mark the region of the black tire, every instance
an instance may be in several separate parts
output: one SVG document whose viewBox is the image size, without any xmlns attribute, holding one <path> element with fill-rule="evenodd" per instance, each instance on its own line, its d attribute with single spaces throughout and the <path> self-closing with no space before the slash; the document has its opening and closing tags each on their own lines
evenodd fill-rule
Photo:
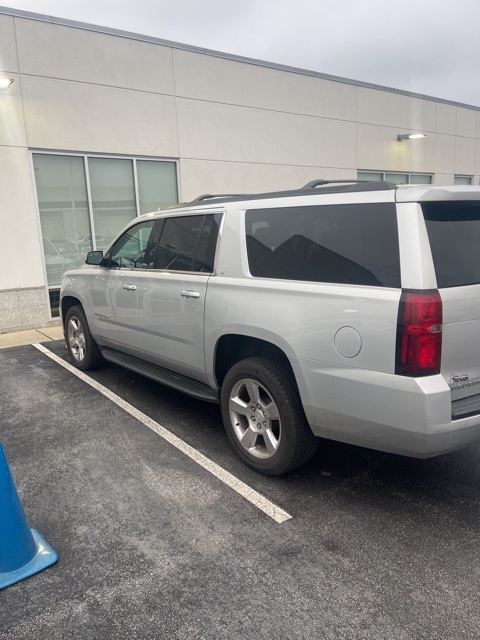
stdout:
<svg viewBox="0 0 480 640">
<path fill-rule="evenodd" d="M 99 367 L 104 361 L 99 348 L 92 336 L 89 329 L 85 314 L 81 306 L 77 305 L 70 308 L 67 313 L 65 319 L 65 337 L 68 351 L 71 359 L 75 367 L 81 370 L 91 370 Z"/>
<path fill-rule="evenodd" d="M 229 438 L 234 448 L 244 462 L 255 470 L 268 475 L 277 475 L 287 472 L 304 464 L 312 457 L 317 448 L 318 442 L 306 421 L 296 385 L 290 370 L 282 361 L 262 357 L 253 357 L 238 362 L 229 370 L 222 385 L 221 398 L 221 406 L 223 422 Z"/>
</svg>

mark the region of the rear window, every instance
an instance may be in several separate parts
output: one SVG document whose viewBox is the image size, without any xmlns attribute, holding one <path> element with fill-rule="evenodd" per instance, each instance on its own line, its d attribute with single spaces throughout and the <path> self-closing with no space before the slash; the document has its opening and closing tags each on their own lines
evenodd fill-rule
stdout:
<svg viewBox="0 0 480 640">
<path fill-rule="evenodd" d="M 442 288 L 470 285 L 480 283 L 480 202 L 458 202 L 437 202 L 421 203 L 431 248 L 437 280 L 437 287 Z"/>
<path fill-rule="evenodd" d="M 251 210 L 246 212 L 246 237 L 249 266 L 252 276 L 281 279 L 391 287 L 400 288 L 399 248 L 395 205 L 391 203 L 375 203 L 371 204 L 329 205 Z"/>
</svg>

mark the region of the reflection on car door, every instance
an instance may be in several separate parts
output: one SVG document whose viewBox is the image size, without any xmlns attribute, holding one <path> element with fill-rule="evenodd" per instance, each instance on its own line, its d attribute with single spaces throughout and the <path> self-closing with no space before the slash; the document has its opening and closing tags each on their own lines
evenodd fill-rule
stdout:
<svg viewBox="0 0 480 640">
<path fill-rule="evenodd" d="M 205 370 L 204 349 L 204 308 L 207 283 L 210 276 L 197 274 L 193 277 L 183 273 L 151 272 L 143 276 L 140 295 L 140 312 L 139 323 L 141 327 L 143 348 L 149 360 L 158 365 L 166 367 L 188 376 L 203 380 Z"/>
<path fill-rule="evenodd" d="M 204 347 L 204 309 L 208 282 L 212 272 L 218 230 L 219 214 L 171 217 L 165 220 L 153 266 L 144 273 L 139 294 L 139 323 L 144 351 L 151 362 L 199 380 L 206 381 Z"/>
<path fill-rule="evenodd" d="M 140 284 L 147 265 L 148 256 L 151 251 L 154 221 L 150 220 L 129 228 L 115 243 L 106 256 L 106 267 L 98 270 L 92 279 L 91 290 L 93 322 L 97 336 L 101 344 L 141 357 L 141 341 L 138 329 L 138 305 Z"/>
</svg>

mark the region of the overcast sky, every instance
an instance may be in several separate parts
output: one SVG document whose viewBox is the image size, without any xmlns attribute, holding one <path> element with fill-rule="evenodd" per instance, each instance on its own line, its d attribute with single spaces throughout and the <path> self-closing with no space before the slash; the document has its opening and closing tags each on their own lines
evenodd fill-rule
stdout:
<svg viewBox="0 0 480 640">
<path fill-rule="evenodd" d="M 480 0 L 167 0 L 11 0 L 0 4 L 9 7 L 138 33 L 183 43 L 400 89 L 473 105 L 480 106 Z"/>
</svg>

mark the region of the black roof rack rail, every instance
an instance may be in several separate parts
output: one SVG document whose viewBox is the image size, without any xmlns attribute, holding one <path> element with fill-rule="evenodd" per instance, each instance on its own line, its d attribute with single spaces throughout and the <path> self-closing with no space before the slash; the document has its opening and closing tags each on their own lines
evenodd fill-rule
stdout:
<svg viewBox="0 0 480 640">
<path fill-rule="evenodd" d="M 310 182 L 299 189 L 283 191 L 249 194 L 204 194 L 185 204 L 184 206 L 193 206 L 210 202 L 216 203 L 254 200 L 260 199 L 290 197 L 302 195 L 317 195 L 321 192 L 326 193 L 358 192 L 365 191 L 394 190 L 398 186 L 388 181 L 373 181 L 352 179 L 348 180 L 327 180 L 319 179 Z M 317 187 L 322 187 L 322 189 L 317 189 Z"/>
<path fill-rule="evenodd" d="M 386 181 L 376 181 L 352 179 L 326 180 L 322 179 L 317 180 L 314 180 L 308 183 L 301 188 L 300 191 L 306 190 L 315 189 L 319 186 L 342 184 L 347 184 L 356 185 L 358 190 L 363 190 L 364 186 L 368 190 L 396 189 L 396 184 Z"/>
</svg>

